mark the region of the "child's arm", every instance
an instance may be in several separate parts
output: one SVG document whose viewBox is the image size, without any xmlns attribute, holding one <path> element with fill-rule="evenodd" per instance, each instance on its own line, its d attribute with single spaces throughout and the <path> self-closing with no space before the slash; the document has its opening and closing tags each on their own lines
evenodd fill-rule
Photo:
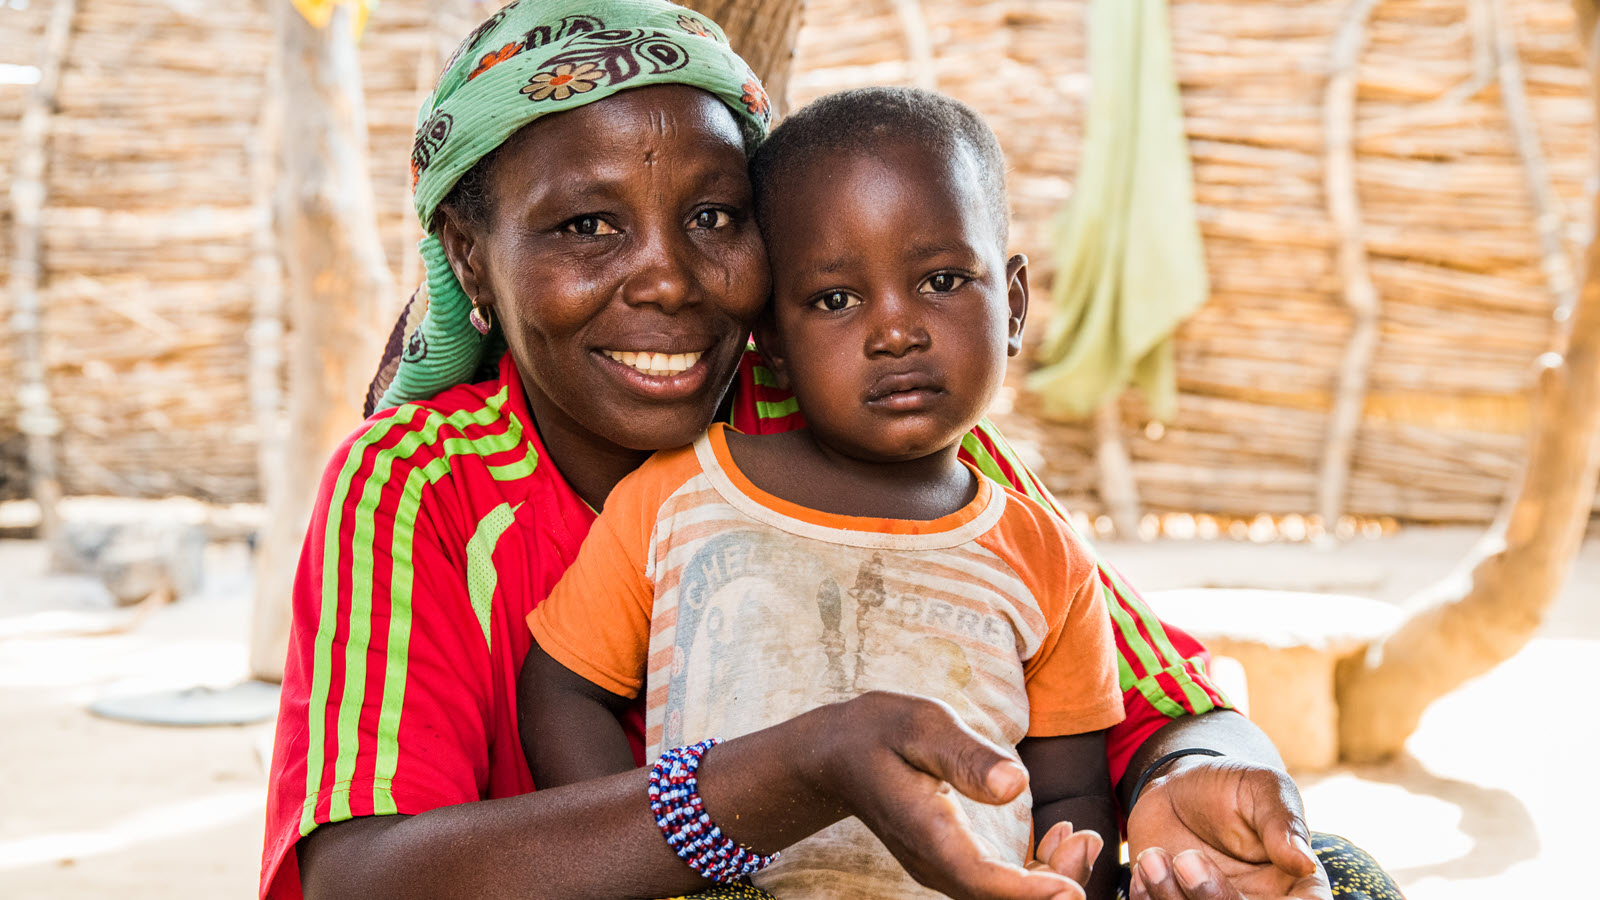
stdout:
<svg viewBox="0 0 1600 900">
<path fill-rule="evenodd" d="M 1075 836 L 1091 830 L 1100 836 L 1100 848 L 1085 888 L 1087 900 L 1111 900 L 1115 895 L 1119 843 L 1116 813 L 1106 756 L 1104 730 L 1068 736 L 1027 738 L 1016 746 L 1020 759 L 1029 772 L 1033 798 L 1033 822 L 1035 839 L 1041 841 L 1053 826 L 1060 822 L 1070 822 Z"/>
<path fill-rule="evenodd" d="M 535 644 L 531 647 L 519 674 L 517 704 L 519 737 L 537 789 L 544 789 L 628 771 L 635 768 L 633 756 L 618 717 L 631 700 L 599 687 L 563 666 Z"/>
</svg>

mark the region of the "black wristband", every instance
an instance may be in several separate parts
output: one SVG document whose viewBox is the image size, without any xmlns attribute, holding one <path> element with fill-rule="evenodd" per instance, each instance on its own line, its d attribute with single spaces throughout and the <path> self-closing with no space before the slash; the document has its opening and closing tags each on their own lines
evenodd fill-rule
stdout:
<svg viewBox="0 0 1600 900">
<path fill-rule="evenodd" d="M 1127 808 L 1130 814 L 1138 799 L 1149 781 L 1155 776 L 1159 769 L 1169 763 L 1185 756 L 1200 755 L 1211 757 L 1221 757 L 1227 755 L 1219 751 L 1207 748 L 1200 748 L 1196 747 L 1177 750 L 1166 754 L 1162 756 L 1145 768 L 1135 785 Z"/>
</svg>

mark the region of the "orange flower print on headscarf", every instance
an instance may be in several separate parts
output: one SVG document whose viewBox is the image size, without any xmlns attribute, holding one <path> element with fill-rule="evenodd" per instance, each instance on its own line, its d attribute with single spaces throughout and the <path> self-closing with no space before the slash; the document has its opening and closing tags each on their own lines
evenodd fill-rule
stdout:
<svg viewBox="0 0 1600 900">
<path fill-rule="evenodd" d="M 516 41 L 505 45 L 498 50 L 484 55 L 480 60 L 477 66 L 468 76 L 469 81 L 477 77 L 496 65 L 514 56 L 524 48 L 522 42 Z"/>
<path fill-rule="evenodd" d="M 605 76 L 596 63 L 586 62 L 575 66 L 571 64 L 559 64 L 552 70 L 534 75 L 527 85 L 521 88 L 521 93 L 528 94 L 532 100 L 539 101 L 549 99 L 560 101 L 566 100 L 574 93 L 587 93 Z"/>
<path fill-rule="evenodd" d="M 743 93 L 741 98 L 749 112 L 765 120 L 770 119 L 770 102 L 767 92 L 757 79 L 753 76 L 743 84 Z"/>
</svg>

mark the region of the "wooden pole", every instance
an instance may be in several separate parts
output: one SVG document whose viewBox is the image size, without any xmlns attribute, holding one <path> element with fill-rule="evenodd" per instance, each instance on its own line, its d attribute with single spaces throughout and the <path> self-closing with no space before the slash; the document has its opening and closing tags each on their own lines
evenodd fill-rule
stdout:
<svg viewBox="0 0 1600 900">
<path fill-rule="evenodd" d="M 683 4 L 710 17 L 722 27 L 731 45 L 751 67 L 763 84 L 771 101 L 774 121 L 787 110 L 787 93 L 797 39 L 807 0 L 684 0 Z"/>
<path fill-rule="evenodd" d="M 45 171 L 58 85 L 77 11 L 77 0 L 56 0 L 46 26 L 39 78 L 24 103 L 19 126 L 10 192 L 13 218 L 13 244 L 9 283 L 13 306 L 10 326 L 15 345 L 19 406 L 19 430 L 25 435 L 27 475 L 31 495 L 39 507 L 39 537 L 49 546 L 54 557 L 61 547 L 60 497 L 62 493 L 57 469 L 56 438 L 62 427 L 51 400 L 43 342 L 41 283 L 42 218 L 47 195 Z"/>
<path fill-rule="evenodd" d="M 1352 0 L 1345 12 L 1333 46 L 1324 105 L 1325 194 L 1329 213 L 1338 237 L 1336 266 L 1343 286 L 1343 298 L 1352 315 L 1353 329 L 1339 367 L 1320 467 L 1317 508 L 1327 534 L 1332 534 L 1342 510 L 1354 452 L 1354 443 L 1363 413 L 1369 374 L 1378 339 L 1379 300 L 1367 266 L 1365 240 L 1356 182 L 1353 140 L 1358 63 L 1367 43 L 1367 22 L 1380 0 Z"/>
<path fill-rule="evenodd" d="M 1399 752 L 1430 703 L 1518 652 L 1535 633 L 1559 593 L 1584 534 L 1600 468 L 1600 239 L 1591 238 L 1584 262 L 1584 279 L 1567 329 L 1564 353 L 1548 353 L 1541 357 L 1525 470 L 1514 500 L 1454 575 L 1412 599 L 1406 620 L 1364 654 L 1342 662 L 1336 675 L 1342 757 L 1354 761 L 1376 760 Z M 1575 0 L 1589 59 L 1594 97 L 1600 100 L 1600 84 L 1595 83 L 1596 0 Z M 1591 214 L 1600 222 L 1600 193 L 1596 193 Z"/>
<path fill-rule="evenodd" d="M 395 292 L 381 247 L 367 163 L 366 124 L 357 50 L 348 5 L 338 5 L 327 25 L 319 30 L 303 18 L 287 0 L 273 0 L 277 69 L 282 110 L 293 110 L 293 126 L 280 128 L 278 189 L 274 200 L 277 240 L 283 260 L 288 321 L 288 430 L 277 469 L 263 473 L 263 489 L 269 501 L 268 520 L 258 552 L 256 618 L 251 647 L 251 673 L 265 680 L 280 680 L 287 642 L 292 580 L 323 469 L 340 441 L 362 421 L 361 408 L 367 382 L 376 365 L 383 326 L 379 314 L 392 302 Z"/>
</svg>

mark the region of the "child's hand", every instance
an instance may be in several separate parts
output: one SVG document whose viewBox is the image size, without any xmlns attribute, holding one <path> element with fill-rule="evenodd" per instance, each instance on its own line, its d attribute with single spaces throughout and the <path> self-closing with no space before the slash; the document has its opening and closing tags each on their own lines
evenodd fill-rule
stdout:
<svg viewBox="0 0 1600 900">
<path fill-rule="evenodd" d="M 1030 870 L 1041 871 L 1052 871 L 1068 878 L 1080 885 L 1087 884 L 1095 861 L 1103 847 L 1103 840 L 1099 834 L 1091 830 L 1075 831 L 1071 823 L 1063 821 L 1051 827 L 1039 842 L 1034 860 L 1027 865 Z"/>
</svg>

